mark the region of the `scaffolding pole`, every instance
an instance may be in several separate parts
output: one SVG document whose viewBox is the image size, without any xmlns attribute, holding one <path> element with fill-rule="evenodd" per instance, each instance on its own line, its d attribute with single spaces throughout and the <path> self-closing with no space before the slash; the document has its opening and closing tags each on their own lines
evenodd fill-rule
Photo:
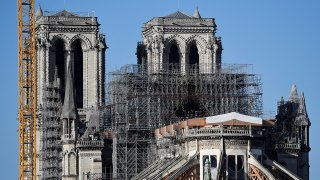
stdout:
<svg viewBox="0 0 320 180">
<path fill-rule="evenodd" d="M 62 156 L 61 158 L 62 148 L 61 140 L 62 132 L 62 126 L 60 120 L 61 109 L 62 105 L 61 96 L 61 89 L 57 83 L 51 83 L 44 88 L 45 95 L 43 101 L 44 103 L 39 114 L 40 120 L 39 127 L 41 135 L 40 144 L 40 170 L 42 171 L 42 175 L 41 179 L 48 180 L 62 179 Z"/>
</svg>

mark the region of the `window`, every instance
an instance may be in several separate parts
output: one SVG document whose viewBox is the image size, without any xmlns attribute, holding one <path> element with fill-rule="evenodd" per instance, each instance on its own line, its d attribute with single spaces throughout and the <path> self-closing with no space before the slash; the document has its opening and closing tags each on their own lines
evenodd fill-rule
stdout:
<svg viewBox="0 0 320 180">
<path fill-rule="evenodd" d="M 60 94 L 61 100 L 63 104 L 64 98 L 65 78 L 65 68 L 66 63 L 65 52 L 65 45 L 63 40 L 61 39 L 57 39 L 51 48 L 50 56 L 49 73 L 49 81 L 52 82 L 60 82 L 61 89 Z"/>
<path fill-rule="evenodd" d="M 228 179 L 235 180 L 244 180 L 244 156 L 242 155 L 229 155 L 227 159 L 228 173 Z"/>
<path fill-rule="evenodd" d="M 192 45 L 189 51 L 189 58 L 188 56 L 189 60 L 189 73 L 194 74 L 194 73 L 198 73 L 199 71 L 199 55 L 197 46 L 195 44 L 193 45 Z"/>
<path fill-rule="evenodd" d="M 179 50 L 176 44 L 172 44 L 170 48 L 169 57 L 169 71 L 172 72 L 179 72 L 180 70 L 180 59 Z"/>
<path fill-rule="evenodd" d="M 215 155 L 204 155 L 203 158 L 203 179 L 206 180 L 212 180 L 216 179 L 217 173 L 217 156 Z"/>
<path fill-rule="evenodd" d="M 81 42 L 80 40 L 76 40 L 73 44 L 72 46 L 73 50 L 74 66 L 74 83 L 76 102 L 76 107 L 79 108 L 83 108 L 83 51 L 81 46 Z"/>
</svg>

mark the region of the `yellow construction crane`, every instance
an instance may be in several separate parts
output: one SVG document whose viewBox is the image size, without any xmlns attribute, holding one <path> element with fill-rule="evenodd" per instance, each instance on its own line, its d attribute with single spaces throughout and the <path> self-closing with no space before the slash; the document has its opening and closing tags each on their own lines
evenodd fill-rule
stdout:
<svg viewBox="0 0 320 180">
<path fill-rule="evenodd" d="M 36 95 L 36 63 L 36 46 L 35 31 L 34 8 L 34 0 L 18 0 L 18 110 L 19 132 L 19 180 L 31 180 L 36 179 L 36 106 L 37 102 Z"/>
</svg>

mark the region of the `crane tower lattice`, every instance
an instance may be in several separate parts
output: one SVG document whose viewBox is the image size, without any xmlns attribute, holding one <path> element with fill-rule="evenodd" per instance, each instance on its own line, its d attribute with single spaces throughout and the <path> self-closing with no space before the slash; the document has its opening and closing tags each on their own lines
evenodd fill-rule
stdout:
<svg viewBox="0 0 320 180">
<path fill-rule="evenodd" d="M 18 110 L 19 132 L 19 180 L 26 180 L 36 179 L 36 146 L 35 142 L 36 136 L 36 64 L 36 50 L 34 10 L 34 0 L 18 0 L 18 70 Z"/>
</svg>

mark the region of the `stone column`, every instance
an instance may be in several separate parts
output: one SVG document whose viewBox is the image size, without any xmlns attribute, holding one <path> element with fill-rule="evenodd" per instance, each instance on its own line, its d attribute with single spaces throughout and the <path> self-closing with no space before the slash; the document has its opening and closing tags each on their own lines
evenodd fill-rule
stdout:
<svg viewBox="0 0 320 180">
<path fill-rule="evenodd" d="M 88 49 L 84 49 L 83 52 L 83 108 L 87 108 L 88 106 Z"/>
<path fill-rule="evenodd" d="M 44 56 L 45 54 L 45 47 L 44 47 L 40 45 L 38 46 L 37 61 L 38 66 L 37 69 L 38 69 L 37 76 L 37 94 L 38 92 L 37 103 L 38 101 L 37 105 L 43 104 L 43 92 L 44 94 L 43 87 L 44 87 L 43 84 L 45 79 L 44 78 L 45 74 L 44 73 L 45 71 L 44 66 L 45 60 L 46 60 Z"/>
<path fill-rule="evenodd" d="M 152 53 L 150 49 L 148 47 L 147 52 L 147 71 L 148 73 L 152 73 L 153 72 L 152 67 L 152 56 L 151 58 L 152 54 Z"/>
<path fill-rule="evenodd" d="M 164 54 L 163 48 L 164 47 L 160 46 L 159 55 L 159 70 L 162 71 L 163 69 L 163 57 L 164 59 L 163 52 Z"/>
<path fill-rule="evenodd" d="M 48 85 L 50 81 L 50 75 L 49 77 L 50 72 L 49 74 L 50 70 L 50 66 L 53 66 L 53 61 L 55 57 L 55 52 L 52 52 L 51 54 L 51 58 L 50 55 L 50 49 L 48 46 L 46 49 L 45 68 L 45 73 L 44 71 L 46 78 L 45 76 L 45 81 L 46 85 Z"/>
<path fill-rule="evenodd" d="M 103 105 L 103 100 L 102 102 L 103 94 L 104 82 L 102 81 L 103 79 L 104 74 L 102 74 L 103 72 L 103 68 L 105 67 L 102 67 L 103 63 L 102 64 L 103 60 L 103 50 L 101 47 L 99 50 L 98 68 L 98 84 L 99 88 L 98 101 L 98 105 Z"/>
<path fill-rule="evenodd" d="M 186 61 L 186 55 L 187 57 L 186 51 L 183 51 L 179 54 L 180 58 L 180 67 L 181 65 L 180 70 L 182 75 L 185 75 L 187 71 L 188 65 Z"/>
<path fill-rule="evenodd" d="M 206 53 L 204 55 L 204 59 L 207 61 L 205 61 L 207 68 L 206 73 L 213 73 L 214 71 L 214 66 L 215 66 L 214 64 L 215 62 L 212 55 L 213 54 L 211 49 L 210 48 L 206 48 Z"/>
<path fill-rule="evenodd" d="M 94 92 L 95 92 L 94 99 L 92 102 L 93 107 L 94 106 L 97 106 L 99 102 L 99 66 L 100 56 L 100 52 L 98 48 L 97 47 L 95 51 L 96 57 L 94 61 L 95 65 L 93 66 L 95 67 L 94 70 L 95 86 L 94 84 L 95 89 Z"/>
<path fill-rule="evenodd" d="M 88 49 L 87 66 L 87 74 L 86 78 L 87 84 L 87 108 L 96 105 L 97 91 L 97 66 L 98 50 L 96 49 L 90 49 L 89 51 Z"/>
<path fill-rule="evenodd" d="M 205 57 L 205 53 L 198 51 L 199 58 L 198 69 L 196 68 L 198 67 L 194 67 L 194 71 L 200 74 L 201 73 L 207 73 L 209 68 L 209 64 L 207 62 L 206 64 Z"/>
</svg>

